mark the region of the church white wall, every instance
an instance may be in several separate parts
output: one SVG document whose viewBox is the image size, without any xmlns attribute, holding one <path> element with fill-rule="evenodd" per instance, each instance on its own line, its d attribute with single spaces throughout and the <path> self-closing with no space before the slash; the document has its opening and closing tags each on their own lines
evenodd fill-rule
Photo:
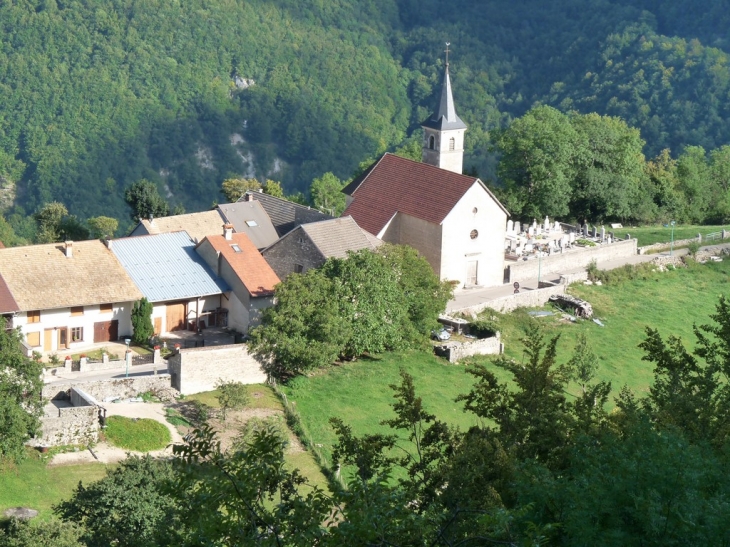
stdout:
<svg viewBox="0 0 730 547">
<path fill-rule="evenodd" d="M 504 276 L 504 242 L 506 231 L 507 215 L 480 184 L 476 181 L 442 222 L 443 234 L 443 243 L 441 249 L 441 258 L 440 275 L 442 279 L 455 280 L 459 282 L 458 287 L 464 287 L 467 281 L 468 261 L 477 261 L 477 285 L 484 286 L 502 285 Z M 478 236 L 471 240 L 470 233 L 477 229 Z"/>
</svg>

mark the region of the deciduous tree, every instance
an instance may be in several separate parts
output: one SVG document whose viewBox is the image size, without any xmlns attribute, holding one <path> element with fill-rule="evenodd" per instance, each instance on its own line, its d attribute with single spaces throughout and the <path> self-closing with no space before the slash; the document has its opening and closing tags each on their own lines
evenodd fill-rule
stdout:
<svg viewBox="0 0 730 547">
<path fill-rule="evenodd" d="M 18 330 L 6 328 L 6 319 L 0 316 L 0 459 L 5 458 L 20 460 L 25 456 L 24 443 L 35 435 L 40 426 L 39 418 L 42 414 L 43 402 L 41 396 L 42 382 L 41 378 L 43 367 L 39 361 L 26 357 L 21 351 L 21 336 Z"/>
<path fill-rule="evenodd" d="M 130 186 L 125 192 L 125 199 L 127 203 L 132 209 L 131 216 L 133 220 L 147 219 L 150 217 L 163 217 L 169 214 L 169 205 L 159 193 L 156 185 L 152 182 L 146 179 L 141 179 Z"/>
</svg>

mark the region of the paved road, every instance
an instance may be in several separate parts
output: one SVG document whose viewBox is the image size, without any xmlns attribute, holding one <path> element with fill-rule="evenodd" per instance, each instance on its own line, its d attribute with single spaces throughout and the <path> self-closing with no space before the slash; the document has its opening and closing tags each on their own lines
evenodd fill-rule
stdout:
<svg viewBox="0 0 730 547">
<path fill-rule="evenodd" d="M 446 312 L 450 313 L 504 297 L 515 293 L 512 284 L 507 284 L 494 287 L 463 289 L 456 293 L 453 299 L 447 303 Z M 629 264 L 637 264 L 650 261 L 658 256 L 669 256 L 669 251 L 655 254 L 643 255 L 636 255 L 610 261 L 603 262 L 598 266 L 603 270 L 609 270 Z M 541 276 L 541 280 L 556 280 L 562 275 L 577 273 L 585 271 L 585 267 L 559 272 L 547 272 Z M 538 285 L 538 278 L 519 281 L 522 289 L 535 289 Z M 730 244 L 704 246 L 702 250 L 722 248 L 730 248 Z M 688 253 L 688 249 L 676 249 L 673 255 L 682 256 Z"/>
</svg>

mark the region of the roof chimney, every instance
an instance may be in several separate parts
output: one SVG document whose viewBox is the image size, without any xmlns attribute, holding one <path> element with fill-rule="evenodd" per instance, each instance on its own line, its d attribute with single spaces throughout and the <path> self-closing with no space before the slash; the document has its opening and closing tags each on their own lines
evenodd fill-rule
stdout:
<svg viewBox="0 0 730 547">
<path fill-rule="evenodd" d="M 254 201 L 253 194 L 249 192 L 247 192 L 245 201 L 249 202 Z"/>
<path fill-rule="evenodd" d="M 103 242 L 107 248 L 111 250 L 112 246 L 112 240 L 109 238 L 105 238 L 104 237 Z"/>
<path fill-rule="evenodd" d="M 233 226 L 232 224 L 225 224 L 224 227 L 224 234 L 225 240 L 229 240 L 228 241 L 232 240 Z"/>
<path fill-rule="evenodd" d="M 67 258 L 72 258 L 73 256 L 73 241 L 67 240 L 65 243 L 64 251 Z"/>
<path fill-rule="evenodd" d="M 152 225 L 153 224 L 154 218 L 152 214 L 150 214 L 148 219 L 150 224 Z"/>
</svg>

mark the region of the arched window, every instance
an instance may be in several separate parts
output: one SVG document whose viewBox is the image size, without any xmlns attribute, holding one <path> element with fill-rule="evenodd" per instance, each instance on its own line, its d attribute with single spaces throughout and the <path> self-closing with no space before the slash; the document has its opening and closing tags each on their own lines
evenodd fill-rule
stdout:
<svg viewBox="0 0 730 547">
<path fill-rule="evenodd" d="M 455 149 L 455 139 L 453 136 L 449 141 L 449 151 L 454 151 Z"/>
<path fill-rule="evenodd" d="M 429 139 L 429 149 L 431 149 L 431 150 L 435 149 L 435 138 L 432 134 Z"/>
</svg>

